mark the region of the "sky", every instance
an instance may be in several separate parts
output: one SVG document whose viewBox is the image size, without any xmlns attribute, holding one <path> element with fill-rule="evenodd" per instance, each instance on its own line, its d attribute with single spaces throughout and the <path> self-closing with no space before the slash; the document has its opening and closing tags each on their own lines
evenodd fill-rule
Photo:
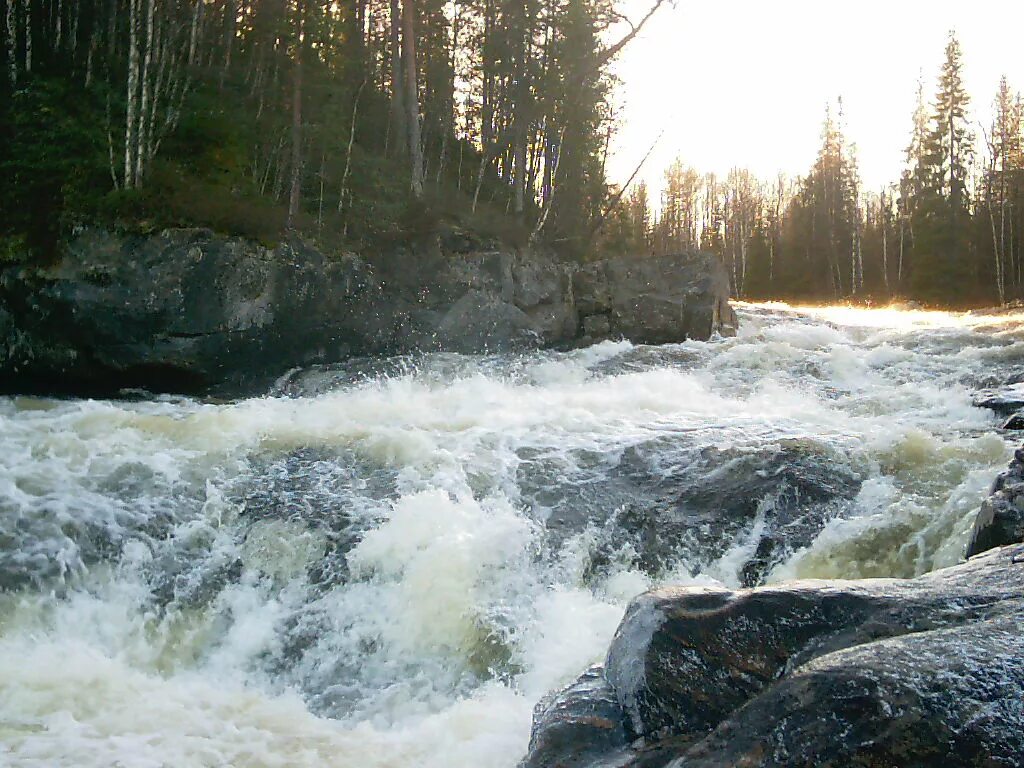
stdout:
<svg viewBox="0 0 1024 768">
<path fill-rule="evenodd" d="M 664 128 L 664 134 L 640 175 L 654 191 L 661 188 L 662 171 L 677 156 L 699 170 L 724 174 L 733 166 L 747 167 L 763 178 L 774 178 L 780 171 L 792 176 L 806 174 L 816 155 L 826 104 L 842 96 L 847 138 L 857 144 L 861 174 L 867 189 L 878 189 L 899 177 L 909 136 L 918 78 L 923 75 L 927 100 L 933 97 L 949 31 L 955 28 L 963 50 L 965 83 L 973 98 L 974 120 L 988 124 L 1000 76 L 1006 74 L 1014 90 L 1024 90 L 1024 0 L 858 0 L 849 3 L 832 0 L 678 0 L 675 8 L 663 8 L 618 59 L 620 124 L 609 169 L 612 182 L 624 183 Z M 652 0 L 625 0 L 630 18 L 640 19 Z"/>
</svg>

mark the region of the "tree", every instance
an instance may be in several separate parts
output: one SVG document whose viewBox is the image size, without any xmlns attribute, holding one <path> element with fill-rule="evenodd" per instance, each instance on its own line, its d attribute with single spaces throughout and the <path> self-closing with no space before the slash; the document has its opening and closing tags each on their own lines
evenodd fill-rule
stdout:
<svg viewBox="0 0 1024 768">
<path fill-rule="evenodd" d="M 974 138 L 968 120 L 969 97 L 963 85 L 961 49 L 955 35 L 951 33 L 947 44 L 924 150 L 924 186 L 918 208 L 919 222 L 915 222 L 913 289 L 918 297 L 928 300 L 939 300 L 953 293 L 970 276 L 971 266 L 969 170 L 973 159 Z"/>
<path fill-rule="evenodd" d="M 302 108 L 303 104 L 303 65 L 305 42 L 305 20 L 306 13 L 305 0 L 296 0 L 296 23 L 294 39 L 292 100 L 291 147 L 291 179 L 286 227 L 293 228 L 300 210 L 303 166 L 302 144 L 303 138 Z"/>
</svg>

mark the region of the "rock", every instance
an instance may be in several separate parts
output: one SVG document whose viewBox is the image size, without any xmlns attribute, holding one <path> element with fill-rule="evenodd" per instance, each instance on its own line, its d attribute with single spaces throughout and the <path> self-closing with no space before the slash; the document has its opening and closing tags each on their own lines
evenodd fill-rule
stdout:
<svg viewBox="0 0 1024 768">
<path fill-rule="evenodd" d="M 561 768 L 584 768 L 607 758 L 609 754 L 625 752 L 635 736 L 630 730 L 622 708 L 604 676 L 602 666 L 593 666 L 568 687 L 541 700 L 534 710 L 535 727 L 531 735 L 528 755 L 524 762 L 530 766 L 557 766 Z"/>
<path fill-rule="evenodd" d="M 466 237 L 438 237 L 434 243 L 397 247 L 371 262 L 351 254 L 329 257 L 295 237 L 272 248 L 198 229 L 169 230 L 142 237 L 85 228 L 66 243 L 61 260 L 49 269 L 15 266 L 0 271 L 0 392 L 32 394 L 64 393 L 113 395 L 133 387 L 155 392 L 213 393 L 228 396 L 258 391 L 290 368 L 341 362 L 360 355 L 389 355 L 425 350 L 499 352 L 531 345 L 565 345 L 622 336 L 637 342 L 679 341 L 730 332 L 735 318 L 727 302 L 728 283 L 724 269 L 713 256 L 694 254 L 651 260 L 650 264 L 621 259 L 579 266 L 560 262 L 548 254 L 489 249 L 465 252 Z M 577 286 L 589 286 L 587 274 L 595 280 L 580 300 L 575 297 Z M 607 316 L 606 324 L 588 318 L 594 312 Z"/>
<path fill-rule="evenodd" d="M 643 739 L 625 750 L 618 740 L 590 762 L 572 762 L 573 755 L 593 753 L 587 745 L 567 740 L 562 752 L 530 753 L 524 767 L 561 766 L 562 753 L 571 756 L 566 765 L 602 765 L 681 766 L 928 766 L 951 760 L 957 765 L 1020 765 L 1024 757 L 1024 581 L 1024 566 L 1012 564 L 1009 547 L 984 554 L 964 564 L 912 580 L 812 581 L 737 591 L 707 588 L 666 588 L 643 594 L 630 605 L 609 651 L 603 681 L 589 680 L 592 689 L 612 692 L 623 713 L 622 728 Z M 544 733 L 554 716 L 549 709 L 539 714 L 534 733 Z M 591 731 L 579 730 L 579 739 L 591 739 Z"/>
<path fill-rule="evenodd" d="M 529 317 L 517 307 L 490 294 L 477 290 L 470 290 L 451 306 L 438 325 L 438 342 L 443 349 L 459 352 L 474 352 L 483 351 L 500 352 L 527 346 L 537 342 L 537 335 L 533 330 L 533 325 Z"/>
<path fill-rule="evenodd" d="M 722 723 L 712 734 L 668 764 L 690 768 L 731 768 L 735 766 L 793 766 L 798 765 L 924 767 L 931 766 L 1020 766 L 1024 760 L 1024 638 L 1019 615 L 873 642 L 823 656 L 801 667 Z"/>
<path fill-rule="evenodd" d="M 991 494 L 983 503 L 973 525 L 966 555 L 970 557 L 996 547 L 1018 543 L 1024 540 L 1024 448 L 1017 450 L 1009 468 L 997 477 Z"/>
<path fill-rule="evenodd" d="M 579 270 L 573 275 L 573 289 L 577 307 L 584 322 L 591 315 L 607 315 L 610 334 L 641 343 L 656 344 L 676 342 L 689 338 L 706 339 L 716 332 L 726 335 L 736 332 L 736 317 L 727 300 L 729 290 L 728 277 L 713 255 L 702 253 L 687 253 L 633 260 L 620 259 L 594 263 Z"/>
<path fill-rule="evenodd" d="M 143 387 L 153 391 L 196 391 L 215 386 L 232 391 L 245 391 L 290 367 L 383 349 L 391 330 L 371 269 L 354 255 L 331 261 L 299 241 L 288 241 L 271 250 L 236 238 L 222 238 L 204 230 L 169 230 L 152 237 L 129 237 L 88 229 L 69 243 L 62 261 L 51 269 L 12 268 L 0 274 L 0 298 L 18 327 L 0 342 L 0 365 L 4 373 L 3 390 L 25 392 L 115 393 L 122 388 Z"/>
<path fill-rule="evenodd" d="M 1019 411 L 1012 416 L 1003 424 L 1002 428 L 1008 430 L 1024 430 L 1024 412 Z"/>
<path fill-rule="evenodd" d="M 585 337 L 598 338 L 604 338 L 609 336 L 611 332 L 610 318 L 606 315 L 589 315 L 583 319 L 583 328 Z"/>
<path fill-rule="evenodd" d="M 619 554 L 626 547 L 633 553 L 633 566 L 656 577 L 682 559 L 691 571 L 702 571 L 730 552 L 738 564 L 740 582 L 749 587 L 763 582 L 768 573 L 796 550 L 810 545 L 829 521 L 842 514 L 858 493 L 867 470 L 854 459 L 812 439 L 783 439 L 771 445 L 692 448 L 668 435 L 627 448 L 611 462 L 591 469 L 585 455 L 574 463 L 576 473 L 566 478 L 564 465 L 546 465 L 543 459 L 524 452 L 517 479 L 524 501 L 546 513 L 543 521 L 551 544 L 557 548 L 567 538 L 589 530 L 591 570 L 600 575 L 606 566 L 619 567 Z M 552 495 L 547 489 L 558 486 L 559 491 Z"/>
<path fill-rule="evenodd" d="M 996 389 L 987 389 L 978 393 L 973 400 L 973 405 L 993 411 L 996 415 L 1005 418 L 1009 418 L 1024 409 L 1024 383 L 1019 383 Z"/>
</svg>

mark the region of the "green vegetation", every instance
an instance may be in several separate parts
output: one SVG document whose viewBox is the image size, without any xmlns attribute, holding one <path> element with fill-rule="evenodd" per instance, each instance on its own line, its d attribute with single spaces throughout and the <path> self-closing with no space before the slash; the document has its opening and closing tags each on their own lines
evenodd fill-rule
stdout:
<svg viewBox="0 0 1024 768">
<path fill-rule="evenodd" d="M 5 258 L 52 258 L 63 233 L 80 221 L 144 230 L 177 225 L 204 226 L 273 243 L 291 228 L 331 249 L 377 249 L 448 225 L 488 240 L 551 242 L 568 255 L 586 256 L 606 247 L 599 225 L 613 196 L 603 173 L 611 125 L 609 63 L 646 21 L 626 25 L 613 0 L 346 0 L 334 4 L 292 0 L 89 0 L 65 4 L 40 0 L 6 0 L 0 40 L 0 240 Z M 651 0 L 649 18 L 665 0 Z"/>
</svg>

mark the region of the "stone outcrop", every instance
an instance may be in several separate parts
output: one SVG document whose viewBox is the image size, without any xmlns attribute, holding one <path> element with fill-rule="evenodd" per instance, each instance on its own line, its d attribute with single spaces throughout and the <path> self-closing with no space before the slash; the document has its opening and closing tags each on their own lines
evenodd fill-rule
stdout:
<svg viewBox="0 0 1024 768">
<path fill-rule="evenodd" d="M 573 266 L 544 255 L 497 250 L 444 251 L 439 241 L 429 248 L 399 249 L 370 261 L 351 254 L 331 259 L 299 239 L 289 239 L 273 248 L 200 230 L 168 230 L 151 236 L 132 236 L 85 228 L 68 241 L 60 262 L 48 268 L 10 267 L 0 273 L 0 392 L 113 393 L 132 386 L 158 391 L 238 393 L 259 387 L 291 367 L 334 362 L 362 355 L 396 354 L 419 350 L 498 352 L 534 346 L 569 345 L 609 338 L 627 338 L 639 343 L 663 343 L 732 332 L 737 321 L 727 301 L 728 281 L 724 270 L 712 256 L 696 253 L 640 260 L 622 259 Z"/>
<path fill-rule="evenodd" d="M 1020 448 L 1015 451 L 1014 458 L 1008 469 L 997 477 L 991 494 L 983 503 L 972 529 L 967 553 L 969 557 L 999 546 L 1012 544 L 1024 541 L 1024 448 Z"/>
<path fill-rule="evenodd" d="M 1024 502 L 1024 449 L 998 481 L 979 518 L 971 548 L 977 555 L 964 564 L 908 580 L 806 581 L 751 589 L 665 588 L 642 594 L 630 604 L 603 665 L 589 670 L 577 683 L 539 703 L 526 768 L 653 767 L 692 768 L 831 766 L 1020 766 L 1024 761 L 1024 565 L 1016 557 L 1018 546 L 997 546 L 1021 541 L 1019 496 Z"/>
</svg>

